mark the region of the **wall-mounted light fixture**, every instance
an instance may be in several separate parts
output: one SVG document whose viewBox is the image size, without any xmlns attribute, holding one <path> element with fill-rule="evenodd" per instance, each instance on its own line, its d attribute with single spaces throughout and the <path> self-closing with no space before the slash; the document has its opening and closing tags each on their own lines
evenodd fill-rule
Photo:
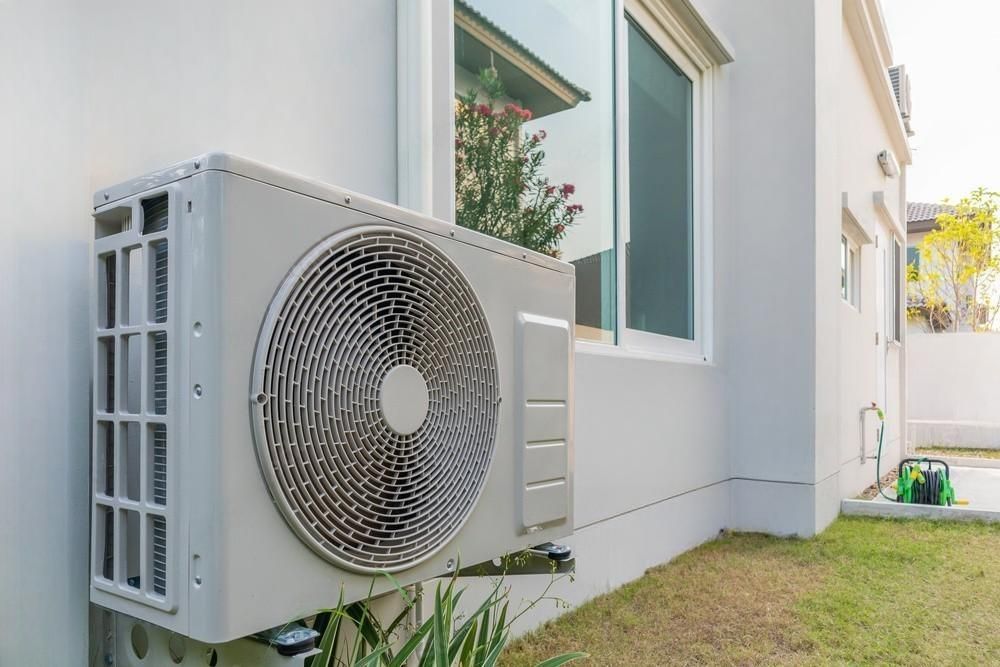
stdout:
<svg viewBox="0 0 1000 667">
<path fill-rule="evenodd" d="M 899 175 L 900 171 L 898 162 L 892 152 L 888 150 L 882 150 L 878 155 L 878 161 L 885 175 L 891 178 L 894 178 Z"/>
</svg>

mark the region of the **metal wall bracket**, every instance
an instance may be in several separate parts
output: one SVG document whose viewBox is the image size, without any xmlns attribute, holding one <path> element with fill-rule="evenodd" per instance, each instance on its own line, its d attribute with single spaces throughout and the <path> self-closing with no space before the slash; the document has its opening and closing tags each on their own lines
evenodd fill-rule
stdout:
<svg viewBox="0 0 1000 667">
<path fill-rule="evenodd" d="M 519 553 L 460 569 L 456 576 L 463 577 L 470 577 L 545 574 L 561 574 L 575 572 L 575 558 L 567 546 L 545 543 Z"/>
</svg>

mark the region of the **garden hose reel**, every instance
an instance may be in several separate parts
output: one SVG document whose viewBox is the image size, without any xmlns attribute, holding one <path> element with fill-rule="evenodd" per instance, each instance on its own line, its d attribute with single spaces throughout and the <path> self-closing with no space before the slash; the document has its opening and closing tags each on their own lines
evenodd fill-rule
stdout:
<svg viewBox="0 0 1000 667">
<path fill-rule="evenodd" d="M 899 463 L 896 485 L 896 503 L 950 506 L 955 505 L 955 492 L 951 482 L 950 469 L 947 463 L 941 459 L 923 458 L 905 458 Z"/>
</svg>

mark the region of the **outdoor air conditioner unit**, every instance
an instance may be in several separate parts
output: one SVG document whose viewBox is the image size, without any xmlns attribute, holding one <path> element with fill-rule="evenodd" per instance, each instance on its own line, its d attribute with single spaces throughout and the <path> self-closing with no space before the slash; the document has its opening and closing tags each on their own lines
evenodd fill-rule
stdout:
<svg viewBox="0 0 1000 667">
<path fill-rule="evenodd" d="M 336 604 L 342 591 L 347 602 L 392 589 L 385 570 L 403 584 L 423 581 L 572 533 L 572 399 L 574 275 L 570 265 L 461 228 L 233 156 L 212 153 L 98 192 L 95 197 L 92 555 L 91 601 L 210 644 L 272 628 Z"/>
</svg>

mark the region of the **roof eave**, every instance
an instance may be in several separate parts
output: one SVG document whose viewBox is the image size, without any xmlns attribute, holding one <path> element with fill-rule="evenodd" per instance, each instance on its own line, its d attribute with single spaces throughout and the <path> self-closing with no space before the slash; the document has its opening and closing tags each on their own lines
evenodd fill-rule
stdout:
<svg viewBox="0 0 1000 667">
<path fill-rule="evenodd" d="M 876 101 L 890 137 L 893 150 L 900 162 L 906 165 L 912 164 L 912 154 L 909 146 L 907 131 L 904 125 L 888 73 L 892 55 L 885 24 L 877 0 L 844 0 L 843 9 L 851 35 L 857 47 L 863 63 L 865 71 L 875 95 Z"/>
</svg>

